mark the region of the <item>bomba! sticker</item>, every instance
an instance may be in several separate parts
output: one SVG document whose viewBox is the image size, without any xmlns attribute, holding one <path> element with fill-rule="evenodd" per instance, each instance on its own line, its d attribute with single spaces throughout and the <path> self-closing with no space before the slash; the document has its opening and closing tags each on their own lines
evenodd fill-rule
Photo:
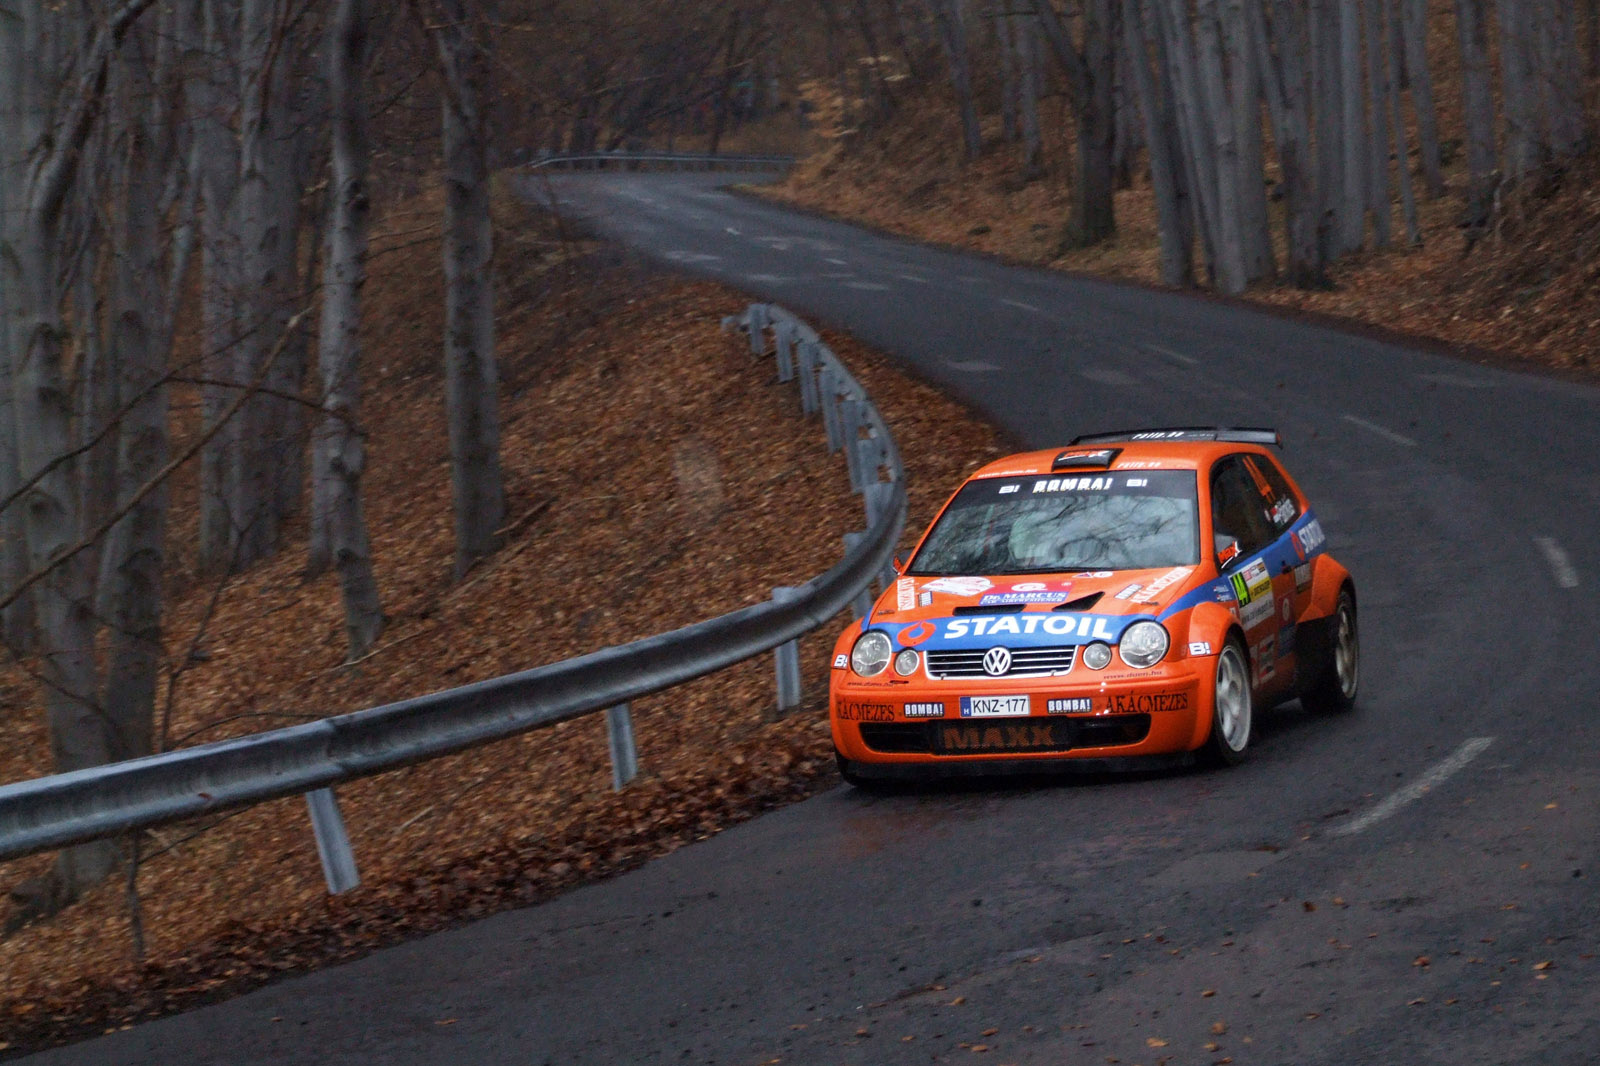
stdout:
<svg viewBox="0 0 1600 1066">
<path fill-rule="evenodd" d="M 923 718 L 942 717 L 945 713 L 944 703 L 934 702 L 916 702 L 903 704 L 903 712 L 906 718 Z"/>
<path fill-rule="evenodd" d="M 1092 711 L 1092 701 L 1089 697 L 1073 698 L 1051 699 L 1047 700 L 1047 713 L 1053 714 L 1068 713 L 1083 713 Z"/>
<path fill-rule="evenodd" d="M 849 660 L 847 654 L 836 654 L 833 664 L 834 669 L 842 670 L 848 667 Z"/>
<path fill-rule="evenodd" d="M 1111 641 L 1116 638 L 1110 626 L 1111 619 L 1103 616 L 1042 613 L 1016 615 L 1003 615 L 996 617 L 955 618 L 945 622 L 943 636 L 948 639 L 983 636 L 1018 635 L 1041 633 L 1058 636 L 1075 636 L 1080 638 Z"/>
<path fill-rule="evenodd" d="M 992 584 L 986 577 L 962 576 L 960 577 L 941 577 L 922 586 L 925 590 L 967 597 L 980 595 L 991 588 Z"/>
<path fill-rule="evenodd" d="M 1188 651 L 1191 656 L 1207 656 L 1211 654 L 1211 645 L 1207 642 L 1191 642 L 1188 646 Z"/>
</svg>

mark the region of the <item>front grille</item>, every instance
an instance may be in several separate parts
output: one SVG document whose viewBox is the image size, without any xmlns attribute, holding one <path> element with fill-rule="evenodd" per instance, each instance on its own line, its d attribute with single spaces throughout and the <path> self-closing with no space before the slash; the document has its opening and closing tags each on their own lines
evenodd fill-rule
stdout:
<svg viewBox="0 0 1600 1066">
<path fill-rule="evenodd" d="M 934 680 L 963 679 L 1048 677 L 1067 673 L 1072 668 L 1077 648 L 1073 646 L 1011 649 L 1011 668 L 1003 675 L 990 675 L 984 670 L 983 661 L 987 649 L 952 651 L 929 651 L 926 657 L 928 675 Z"/>
<path fill-rule="evenodd" d="M 979 723 L 950 720 L 909 723 L 863 723 L 859 726 L 862 741 L 870 750 L 887 754 L 924 753 L 945 756 L 1069 751 L 1075 749 L 1127 746 L 1141 742 L 1150 734 L 1151 718 L 1147 713 L 1080 719 L 1030 717 Z"/>
</svg>

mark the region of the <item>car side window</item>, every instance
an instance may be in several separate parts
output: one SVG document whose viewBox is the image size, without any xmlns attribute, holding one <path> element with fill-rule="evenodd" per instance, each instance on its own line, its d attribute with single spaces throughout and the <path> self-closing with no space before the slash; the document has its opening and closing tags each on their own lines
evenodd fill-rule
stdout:
<svg viewBox="0 0 1600 1066">
<path fill-rule="evenodd" d="M 1239 552 L 1223 563 L 1241 559 L 1265 548 L 1277 536 L 1255 479 L 1245 464 L 1243 456 L 1228 456 L 1214 465 L 1211 481 L 1211 502 L 1215 550 L 1220 554 L 1232 543 L 1237 542 Z"/>
<path fill-rule="evenodd" d="M 1247 456 L 1244 460 L 1263 497 L 1268 517 L 1274 528 L 1274 536 L 1280 535 L 1291 526 L 1301 513 L 1298 505 L 1285 477 L 1274 461 L 1264 456 Z"/>
</svg>

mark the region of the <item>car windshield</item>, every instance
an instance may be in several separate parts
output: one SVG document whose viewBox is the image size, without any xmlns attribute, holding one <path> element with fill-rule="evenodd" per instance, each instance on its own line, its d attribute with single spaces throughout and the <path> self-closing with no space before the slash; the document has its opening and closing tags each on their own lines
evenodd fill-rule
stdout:
<svg viewBox="0 0 1600 1066">
<path fill-rule="evenodd" d="M 1042 477 L 981 479 L 965 485 L 939 519 L 906 571 L 916 575 L 991 574 L 1161 568 L 1197 564 L 1200 558 L 1196 476 L 1193 471 L 1155 470 Z"/>
</svg>

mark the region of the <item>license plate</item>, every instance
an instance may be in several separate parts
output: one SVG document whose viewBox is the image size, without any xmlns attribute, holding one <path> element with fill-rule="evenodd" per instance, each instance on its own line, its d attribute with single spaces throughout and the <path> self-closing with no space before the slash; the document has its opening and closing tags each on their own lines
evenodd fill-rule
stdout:
<svg viewBox="0 0 1600 1066">
<path fill-rule="evenodd" d="M 961 696 L 961 717 L 968 718 L 1017 717 L 1030 715 L 1029 697 L 1025 695 L 999 695 L 995 696 Z"/>
</svg>

